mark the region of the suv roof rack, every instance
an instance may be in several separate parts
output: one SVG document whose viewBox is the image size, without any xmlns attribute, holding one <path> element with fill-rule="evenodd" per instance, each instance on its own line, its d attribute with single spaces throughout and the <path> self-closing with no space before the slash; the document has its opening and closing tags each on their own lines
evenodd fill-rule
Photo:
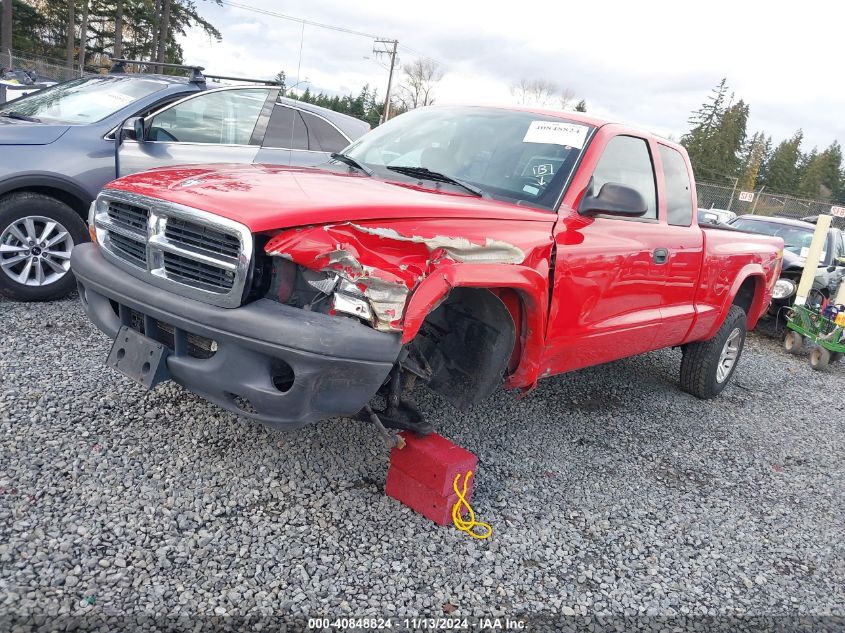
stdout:
<svg viewBox="0 0 845 633">
<path fill-rule="evenodd" d="M 117 58 L 112 60 L 112 66 L 108 73 L 125 73 L 125 65 L 129 63 L 150 66 L 187 70 L 191 70 L 190 82 L 203 85 L 207 82 L 202 72 L 205 67 L 194 65 L 188 65 L 158 62 L 143 60 L 137 60 Z"/>
<path fill-rule="evenodd" d="M 281 82 L 277 80 L 271 80 L 250 78 L 230 76 L 214 75 L 205 74 L 206 79 L 228 80 L 270 85 L 281 85 Z"/>
</svg>

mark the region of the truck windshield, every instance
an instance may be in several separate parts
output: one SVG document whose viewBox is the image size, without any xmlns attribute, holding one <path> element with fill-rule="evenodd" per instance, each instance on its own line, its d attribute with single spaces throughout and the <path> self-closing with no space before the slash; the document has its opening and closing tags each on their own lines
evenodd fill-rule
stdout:
<svg viewBox="0 0 845 633">
<path fill-rule="evenodd" d="M 397 117 L 367 134 L 349 147 L 344 154 L 371 170 L 379 177 L 391 180 L 431 181 L 449 185 L 447 180 L 426 176 L 426 171 L 460 181 L 493 198 L 549 209 L 554 208 L 593 129 L 590 125 L 551 115 L 484 107 L 437 107 L 417 109 Z"/>
<path fill-rule="evenodd" d="M 96 122 L 141 98 L 153 93 L 167 86 L 167 82 L 150 79 L 132 79 L 110 76 L 96 76 L 73 80 L 53 86 L 13 101 L 0 108 L 0 115 L 14 113 L 17 118 L 28 117 L 39 121 L 75 124 Z"/>
</svg>

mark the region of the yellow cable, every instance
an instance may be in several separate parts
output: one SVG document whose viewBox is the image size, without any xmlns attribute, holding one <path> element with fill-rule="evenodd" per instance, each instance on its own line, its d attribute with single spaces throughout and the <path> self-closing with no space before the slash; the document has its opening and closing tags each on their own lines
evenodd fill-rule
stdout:
<svg viewBox="0 0 845 633">
<path fill-rule="evenodd" d="M 468 471 L 464 479 L 462 490 L 458 489 L 458 482 L 461 477 L 461 473 L 457 474 L 453 483 L 453 488 L 458 497 L 458 500 L 452 510 L 452 514 L 453 522 L 456 528 L 466 533 L 472 537 L 481 540 L 489 538 L 492 534 L 492 528 L 489 524 L 475 520 L 475 514 L 472 508 L 466 500 L 466 495 L 469 480 L 472 475 L 472 471 Z M 469 516 L 469 520 L 464 520 L 462 516 L 461 506 L 465 507 Z M 480 528 L 482 532 L 477 532 L 475 528 Z"/>
</svg>

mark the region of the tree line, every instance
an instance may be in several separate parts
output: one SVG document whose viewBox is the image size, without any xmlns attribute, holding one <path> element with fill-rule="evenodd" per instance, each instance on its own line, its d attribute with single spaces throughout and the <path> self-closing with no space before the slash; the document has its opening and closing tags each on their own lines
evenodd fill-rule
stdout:
<svg viewBox="0 0 845 633">
<path fill-rule="evenodd" d="M 219 30 L 198 14 L 195 0 L 3 0 L 0 49 L 11 49 L 20 54 L 64 61 L 68 68 L 85 65 L 85 60 L 96 54 L 106 54 L 111 57 L 139 59 L 163 63 L 183 63 L 183 50 L 177 39 L 192 27 L 199 27 L 218 42 L 222 38 Z"/>
<path fill-rule="evenodd" d="M 729 89 L 726 79 L 722 79 L 699 108 L 693 112 L 689 120 L 691 128 L 681 139 L 681 143 L 687 149 L 697 177 L 703 181 L 735 183 L 743 190 L 758 190 L 764 186 L 768 192 L 794 195 L 817 199 L 830 199 L 845 203 L 845 178 L 842 150 L 836 139 L 822 151 L 815 147 L 806 152 L 802 147 L 804 133 L 800 128 L 790 137 L 773 146 L 771 136 L 760 130 L 749 136 L 747 126 L 751 107 L 743 99 L 735 100 L 735 96 Z"/>
<path fill-rule="evenodd" d="M 379 125 L 385 104 L 378 99 L 377 90 L 370 88 L 367 83 L 357 95 L 350 94 L 344 96 L 328 94 L 322 91 L 314 93 L 307 87 L 301 91 L 295 91 L 288 88 L 286 75 L 285 71 L 279 71 L 274 80 L 280 85 L 282 94 L 295 99 L 355 117 L 365 121 L 372 127 Z"/>
<path fill-rule="evenodd" d="M 389 119 L 416 108 L 431 105 L 435 102 L 435 86 L 443 78 L 443 71 L 435 60 L 420 58 L 401 66 L 401 76 L 391 97 Z M 371 89 L 369 84 L 365 85 L 357 95 L 351 94 L 343 96 L 328 94 L 324 92 L 312 93 L 309 86 L 302 91 L 294 92 L 286 88 L 286 75 L 284 71 L 280 71 L 275 78 L 282 88 L 283 93 L 309 103 L 349 115 L 365 121 L 373 128 L 379 125 L 382 121 L 385 103 L 379 97 L 376 89 Z"/>
</svg>

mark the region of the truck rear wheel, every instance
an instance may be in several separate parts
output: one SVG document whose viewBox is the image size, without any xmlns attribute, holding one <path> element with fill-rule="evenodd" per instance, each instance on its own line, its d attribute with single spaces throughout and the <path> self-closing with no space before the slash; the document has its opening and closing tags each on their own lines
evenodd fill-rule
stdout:
<svg viewBox="0 0 845 633">
<path fill-rule="evenodd" d="M 708 399 L 716 396 L 727 386 L 741 357 L 747 333 L 746 314 L 739 306 L 733 305 L 730 309 L 727 317 L 715 336 L 710 340 L 684 345 L 680 374 L 680 385 L 683 390 L 701 399 Z"/>
<path fill-rule="evenodd" d="M 75 288 L 75 282 L 69 266 L 70 252 L 74 245 L 88 240 L 86 226 L 76 211 L 62 201 L 40 193 L 26 192 L 12 194 L 0 199 L 0 294 L 21 301 L 45 301 L 60 298 Z"/>
</svg>

